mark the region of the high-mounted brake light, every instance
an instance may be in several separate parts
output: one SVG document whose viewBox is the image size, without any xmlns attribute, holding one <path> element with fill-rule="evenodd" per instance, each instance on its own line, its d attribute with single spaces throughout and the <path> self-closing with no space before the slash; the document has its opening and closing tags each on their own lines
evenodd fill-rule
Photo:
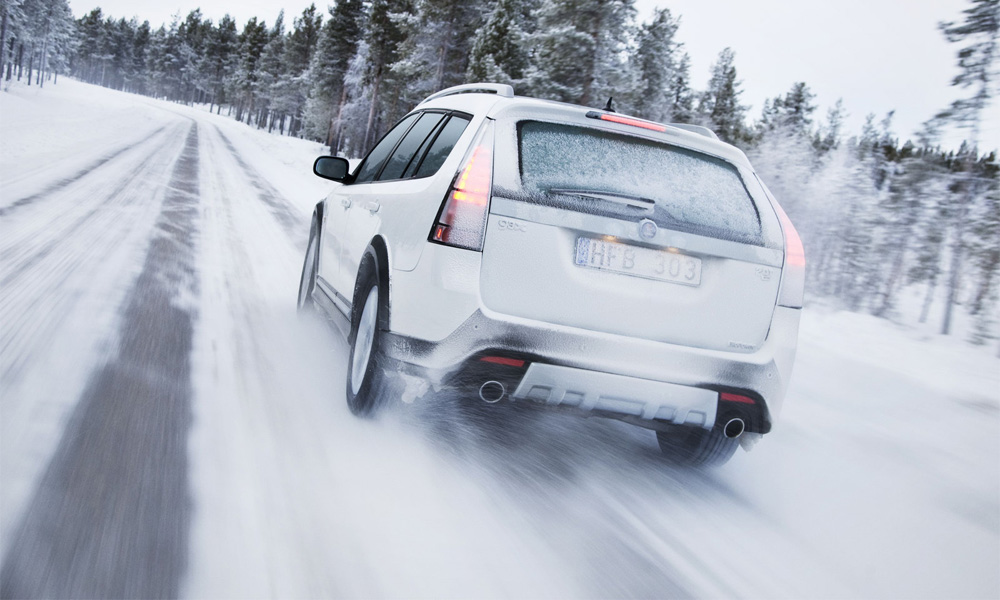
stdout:
<svg viewBox="0 0 1000 600">
<path fill-rule="evenodd" d="M 493 163 L 493 122 L 488 119 L 474 141 L 453 181 L 445 198 L 429 237 L 429 241 L 472 250 L 480 251 L 482 248 L 491 194 Z"/>
<path fill-rule="evenodd" d="M 606 113 L 595 111 L 586 112 L 586 117 L 611 122 L 638 127 L 659 132 L 665 132 L 667 127 L 661 124 L 611 113 Z"/>
</svg>

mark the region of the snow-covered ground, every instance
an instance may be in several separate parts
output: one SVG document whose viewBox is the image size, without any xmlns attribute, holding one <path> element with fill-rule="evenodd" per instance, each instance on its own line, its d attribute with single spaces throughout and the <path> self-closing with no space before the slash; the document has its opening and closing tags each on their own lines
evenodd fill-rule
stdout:
<svg viewBox="0 0 1000 600">
<path fill-rule="evenodd" d="M 120 368 L 138 345 L 130 338 L 148 274 L 172 291 L 170 302 L 191 324 L 190 340 L 148 339 L 186 349 L 190 420 L 183 433 L 188 503 L 174 535 L 184 550 L 178 593 L 191 597 L 887 597 L 1000 597 L 1000 361 L 990 349 L 870 317 L 814 307 L 803 314 L 798 361 L 781 421 L 760 444 L 715 471 L 681 471 L 663 465 L 651 433 L 618 423 L 539 414 L 500 429 L 442 429 L 420 407 L 373 422 L 354 419 L 343 404 L 346 345 L 324 326 L 296 316 L 295 297 L 310 212 L 330 185 L 310 175 L 319 144 L 267 134 L 206 111 L 105 90 L 62 78 L 58 85 L 0 92 L 0 539 L 5 589 L 44 589 L 74 596 L 96 572 L 113 572 L 118 556 L 104 556 L 94 566 L 70 552 L 70 569 L 47 568 L 42 554 L 15 561 L 13 553 L 36 547 L 32 514 L 64 485 L 54 464 L 66 460 L 67 436 L 81 436 L 96 374 Z M 139 485 L 127 472 L 87 491 L 85 505 L 53 512 L 91 537 L 131 536 L 130 516 L 120 530 L 87 522 L 89 511 L 117 500 L 115 485 Z M 193 233 L 193 257 L 151 271 L 150 260 L 178 221 Z M 101 421 L 112 454 L 142 455 L 110 410 Z M 104 446 L 78 457 L 81 472 L 101 474 Z M 189 198 L 197 209 L 182 221 L 170 220 L 177 198 Z M 159 474 L 138 470 L 138 480 L 153 487 Z M 61 520 L 44 534 L 59 540 Z M 112 512 L 131 515 L 134 507 L 123 503 Z M 138 510 L 135 522 L 158 521 Z M 162 373 L 135 375 L 155 382 Z"/>
</svg>

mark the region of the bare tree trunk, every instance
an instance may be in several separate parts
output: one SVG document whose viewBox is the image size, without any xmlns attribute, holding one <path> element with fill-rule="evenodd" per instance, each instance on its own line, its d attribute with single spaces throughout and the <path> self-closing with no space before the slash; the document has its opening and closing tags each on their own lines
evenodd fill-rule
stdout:
<svg viewBox="0 0 1000 600">
<path fill-rule="evenodd" d="M 923 304 L 921 314 L 919 320 L 920 323 L 925 323 L 927 320 L 933 300 L 934 294 L 936 290 L 937 280 L 936 273 L 928 283 L 928 287 Z"/>
<path fill-rule="evenodd" d="M 6 37 L 8 17 L 6 2 L 2 8 L 2 14 L 0 14 L 0 76 L 2 76 L 6 62 Z"/>
<path fill-rule="evenodd" d="M 51 17 L 52 8 L 50 7 L 48 16 L 46 22 L 43 40 L 42 53 L 40 59 L 38 84 L 40 88 L 43 87 L 45 71 L 47 67 L 47 56 Z"/>
<path fill-rule="evenodd" d="M 880 305 L 873 314 L 878 317 L 884 317 L 893 304 L 893 300 L 896 284 L 903 271 L 904 257 L 906 250 L 906 243 L 896 244 L 895 251 L 895 255 L 889 276 L 884 289 Z"/>
<path fill-rule="evenodd" d="M 339 150 L 341 142 L 342 122 L 342 112 L 347 99 L 347 86 L 343 84 L 341 96 L 338 106 L 337 113 L 335 119 L 331 121 L 330 131 L 328 134 L 327 145 L 329 146 L 331 155 L 335 155 Z"/>
<path fill-rule="evenodd" d="M 952 252 L 944 319 L 942 325 L 941 334 L 946 335 L 950 334 L 953 311 L 960 283 L 960 273 L 963 256 L 963 245 L 965 221 L 968 209 L 972 201 L 973 190 L 970 184 L 965 191 L 962 200 L 962 205 L 959 209 L 956 219 L 954 238 L 952 246 Z"/>
<path fill-rule="evenodd" d="M 31 85 L 34 63 L 34 44 L 32 44 L 29 51 L 28 70 L 27 78 L 26 79 L 28 87 Z"/>
<path fill-rule="evenodd" d="M 372 95 L 371 104 L 366 127 L 365 137 L 363 141 L 363 149 L 367 149 L 369 146 L 369 141 L 375 118 L 379 89 L 382 76 L 382 69 L 379 68 L 376 75 Z"/>
</svg>

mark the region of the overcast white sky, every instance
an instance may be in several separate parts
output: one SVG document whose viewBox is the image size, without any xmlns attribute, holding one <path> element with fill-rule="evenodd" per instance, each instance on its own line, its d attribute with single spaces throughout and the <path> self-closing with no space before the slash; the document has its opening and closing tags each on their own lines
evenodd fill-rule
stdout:
<svg viewBox="0 0 1000 600">
<path fill-rule="evenodd" d="M 646 19 L 657 6 L 666 7 L 682 18 L 678 36 L 691 55 L 694 87 L 703 87 L 707 81 L 709 69 L 719 52 L 728 45 L 735 50 L 737 71 L 743 82 L 744 102 L 752 105 L 750 116 L 757 118 L 763 100 L 786 92 L 795 81 L 805 81 L 817 95 L 820 118 L 841 97 L 849 113 L 848 132 L 858 132 L 866 114 L 874 111 L 880 120 L 887 111 L 895 109 L 894 129 L 902 138 L 910 137 L 922 122 L 950 103 L 960 93 L 949 85 L 955 73 L 955 46 L 948 44 L 935 26 L 941 20 L 959 20 L 967 0 L 636 0 L 641 19 Z M 287 24 L 312 2 L 305 0 L 69 0 L 77 17 L 100 5 L 106 15 L 147 20 L 156 26 L 199 6 L 206 17 L 216 21 L 228 11 L 241 26 L 253 15 L 271 23 L 283 7 Z M 995 104 L 982 140 L 985 147 L 1000 147 L 1000 105 Z M 324 10 L 327 3 L 322 0 L 316 5 Z"/>
</svg>

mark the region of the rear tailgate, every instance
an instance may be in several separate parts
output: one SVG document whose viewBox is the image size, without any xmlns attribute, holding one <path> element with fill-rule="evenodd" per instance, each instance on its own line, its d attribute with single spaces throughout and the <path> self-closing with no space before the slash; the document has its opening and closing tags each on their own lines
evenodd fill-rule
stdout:
<svg viewBox="0 0 1000 600">
<path fill-rule="evenodd" d="M 750 352 L 761 346 L 767 335 L 779 288 L 782 262 L 780 228 L 766 198 L 755 203 L 745 182 L 753 179 L 725 160 L 668 144 L 647 135 L 633 136 L 605 129 L 583 128 L 577 123 L 522 121 L 498 124 L 494 190 L 483 251 L 481 290 L 484 305 L 497 313 L 585 329 L 709 349 Z"/>
</svg>

